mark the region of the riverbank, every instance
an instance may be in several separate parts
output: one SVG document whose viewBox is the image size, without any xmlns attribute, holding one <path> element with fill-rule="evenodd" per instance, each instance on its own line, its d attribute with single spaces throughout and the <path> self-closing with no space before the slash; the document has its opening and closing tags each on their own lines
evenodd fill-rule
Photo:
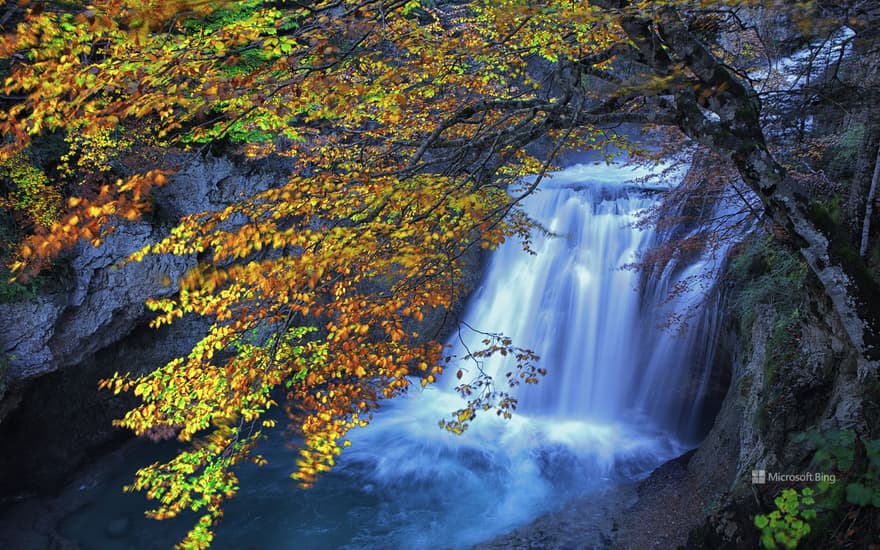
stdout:
<svg viewBox="0 0 880 550">
<path fill-rule="evenodd" d="M 514 532 L 476 546 L 471 550 L 586 550 L 612 548 L 616 550 L 669 550 L 686 545 L 689 532 L 704 521 L 706 504 L 694 475 L 688 471 L 687 466 L 694 454 L 693 450 L 660 466 L 643 481 L 621 486 L 606 494 L 589 496 L 573 501 L 557 512 L 544 516 Z"/>
</svg>

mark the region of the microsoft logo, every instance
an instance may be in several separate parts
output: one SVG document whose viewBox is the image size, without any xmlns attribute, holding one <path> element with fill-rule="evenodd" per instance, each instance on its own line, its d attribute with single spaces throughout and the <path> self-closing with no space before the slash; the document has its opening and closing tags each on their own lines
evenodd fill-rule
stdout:
<svg viewBox="0 0 880 550">
<path fill-rule="evenodd" d="M 769 482 L 800 483 L 812 483 L 819 482 L 836 483 L 836 475 L 820 472 L 810 472 L 795 474 L 789 474 L 777 472 L 768 472 L 762 469 L 756 469 L 751 471 L 751 480 L 753 484 L 765 484 Z"/>
</svg>

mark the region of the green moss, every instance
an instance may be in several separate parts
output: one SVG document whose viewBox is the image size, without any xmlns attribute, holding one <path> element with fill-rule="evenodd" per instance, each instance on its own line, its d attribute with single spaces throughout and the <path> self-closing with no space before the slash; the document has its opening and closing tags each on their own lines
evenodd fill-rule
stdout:
<svg viewBox="0 0 880 550">
<path fill-rule="evenodd" d="M 732 298 L 733 311 L 739 314 L 742 333 L 748 332 L 755 321 L 757 308 L 762 304 L 770 306 L 783 316 L 788 316 L 797 309 L 806 282 L 807 266 L 799 256 L 781 246 L 769 236 L 759 236 L 755 235 L 744 244 L 732 261 L 728 273 L 736 290 Z"/>
<path fill-rule="evenodd" d="M 809 209 L 811 217 L 821 230 L 830 235 L 838 233 L 842 230 L 842 225 L 843 217 L 840 197 L 834 197 L 828 201 L 816 200 L 810 203 Z"/>
<path fill-rule="evenodd" d="M 873 289 L 872 293 L 878 293 L 880 284 L 880 262 L 869 257 L 867 264 L 860 256 L 857 247 L 858 240 L 850 232 L 844 216 L 841 197 L 835 197 L 827 201 L 814 201 L 810 203 L 809 209 L 810 217 L 830 240 L 829 248 L 831 255 L 842 263 L 847 268 L 847 272 L 854 278 L 857 287 L 868 290 Z M 880 261 L 880 251 L 872 251 L 872 255 L 876 253 Z"/>
<path fill-rule="evenodd" d="M 762 150 L 766 148 L 763 144 L 757 141 L 747 141 L 737 149 L 737 154 L 744 156 L 748 155 L 755 151 Z"/>
<path fill-rule="evenodd" d="M 773 407 L 768 406 L 775 392 L 774 385 L 780 378 L 780 374 L 790 365 L 798 361 L 802 326 L 801 306 L 804 298 L 808 269 L 800 256 L 779 244 L 769 236 L 754 235 L 744 243 L 731 262 L 728 275 L 735 289 L 731 297 L 731 310 L 739 315 L 740 331 L 748 348 L 755 344 L 748 341 L 759 311 L 772 317 L 766 321 L 772 328 L 763 343 L 764 355 L 762 388 L 758 388 L 762 397 L 753 423 L 758 430 L 766 430 L 773 415 Z M 740 387 L 742 392 L 747 392 L 749 387 L 744 384 Z"/>
<path fill-rule="evenodd" d="M 749 103 L 744 103 L 734 114 L 739 118 L 748 118 L 754 116 L 755 112 Z"/>
<path fill-rule="evenodd" d="M 800 310 L 796 308 L 779 316 L 774 324 L 773 332 L 767 342 L 764 366 L 765 386 L 769 386 L 775 382 L 777 373 L 788 364 L 797 360 L 799 353 L 799 343 L 801 331 L 800 322 Z"/>
</svg>

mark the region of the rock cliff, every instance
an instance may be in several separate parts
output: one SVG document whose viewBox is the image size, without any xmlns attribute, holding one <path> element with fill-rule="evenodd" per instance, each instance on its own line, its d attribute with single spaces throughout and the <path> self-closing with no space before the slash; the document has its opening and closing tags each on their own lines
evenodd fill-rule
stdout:
<svg viewBox="0 0 880 550">
<path fill-rule="evenodd" d="M 119 263 L 131 253 L 163 236 L 181 216 L 194 212 L 223 208 L 241 195 L 262 191 L 284 177 L 282 161 L 257 165 L 211 156 L 181 160 L 181 166 L 169 185 L 155 194 L 155 208 L 149 219 L 120 224 L 99 249 L 82 243 L 60 260 L 45 291 L 30 301 L 0 304 L 0 347 L 6 363 L 0 388 L 0 438 L 4 448 L 17 450 L 0 456 L 0 494 L 11 495 L 21 491 L 46 491 L 55 487 L 93 451 L 123 435 L 109 424 L 128 407 L 130 398 L 97 391 L 97 382 L 115 371 L 139 371 L 153 368 L 187 351 L 206 328 L 203 320 L 187 319 L 157 332 L 147 328 L 151 313 L 143 305 L 147 298 L 175 293 L 174 281 L 197 261 L 195 257 L 155 256 L 119 268 Z"/>
</svg>

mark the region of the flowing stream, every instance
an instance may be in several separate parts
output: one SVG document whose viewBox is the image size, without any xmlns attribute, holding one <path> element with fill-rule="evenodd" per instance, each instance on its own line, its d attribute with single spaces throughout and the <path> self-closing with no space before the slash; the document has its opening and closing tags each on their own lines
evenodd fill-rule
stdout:
<svg viewBox="0 0 880 550">
<path fill-rule="evenodd" d="M 351 447 L 344 452 L 337 468 L 308 491 L 297 490 L 288 478 L 295 457 L 279 437 L 263 445 L 269 466 L 242 469 L 240 494 L 230 502 L 212 547 L 310 549 L 362 548 L 391 549 L 463 548 L 510 530 L 562 505 L 573 496 L 609 494 L 617 484 L 642 478 L 661 463 L 682 453 L 698 441 L 705 388 L 711 367 L 718 312 L 708 307 L 698 308 L 689 332 L 680 337 L 658 328 L 667 310 L 698 304 L 696 291 L 687 292 L 670 302 L 668 293 L 676 281 L 705 269 L 705 259 L 667 271 L 640 291 L 638 273 L 621 268 L 659 237 L 631 225 L 638 213 L 656 202 L 656 189 L 645 189 L 629 183 L 643 173 L 612 165 L 579 165 L 555 174 L 542 191 L 526 200 L 525 208 L 555 236 L 536 238 L 532 246 L 538 255 L 524 254 L 518 241 L 507 243 L 493 253 L 483 286 L 476 292 L 466 313 L 467 324 L 476 329 L 507 334 L 517 345 L 537 351 L 548 373 L 537 386 L 528 386 L 519 392 L 520 407 L 508 422 L 490 413 L 481 416 L 459 437 L 438 428 L 437 421 L 462 406 L 453 377 L 387 405 L 369 427 L 350 433 Z M 143 518 L 144 497 L 119 492 L 136 467 L 174 449 L 138 444 L 116 472 L 82 485 L 92 502 L 64 521 L 63 533 L 86 549 L 167 548 L 180 539 L 192 517 L 157 524 Z M 451 342 L 461 355 L 465 344 L 478 348 L 482 335 L 464 328 Z M 511 366 L 493 358 L 482 367 L 502 377 Z"/>
</svg>

